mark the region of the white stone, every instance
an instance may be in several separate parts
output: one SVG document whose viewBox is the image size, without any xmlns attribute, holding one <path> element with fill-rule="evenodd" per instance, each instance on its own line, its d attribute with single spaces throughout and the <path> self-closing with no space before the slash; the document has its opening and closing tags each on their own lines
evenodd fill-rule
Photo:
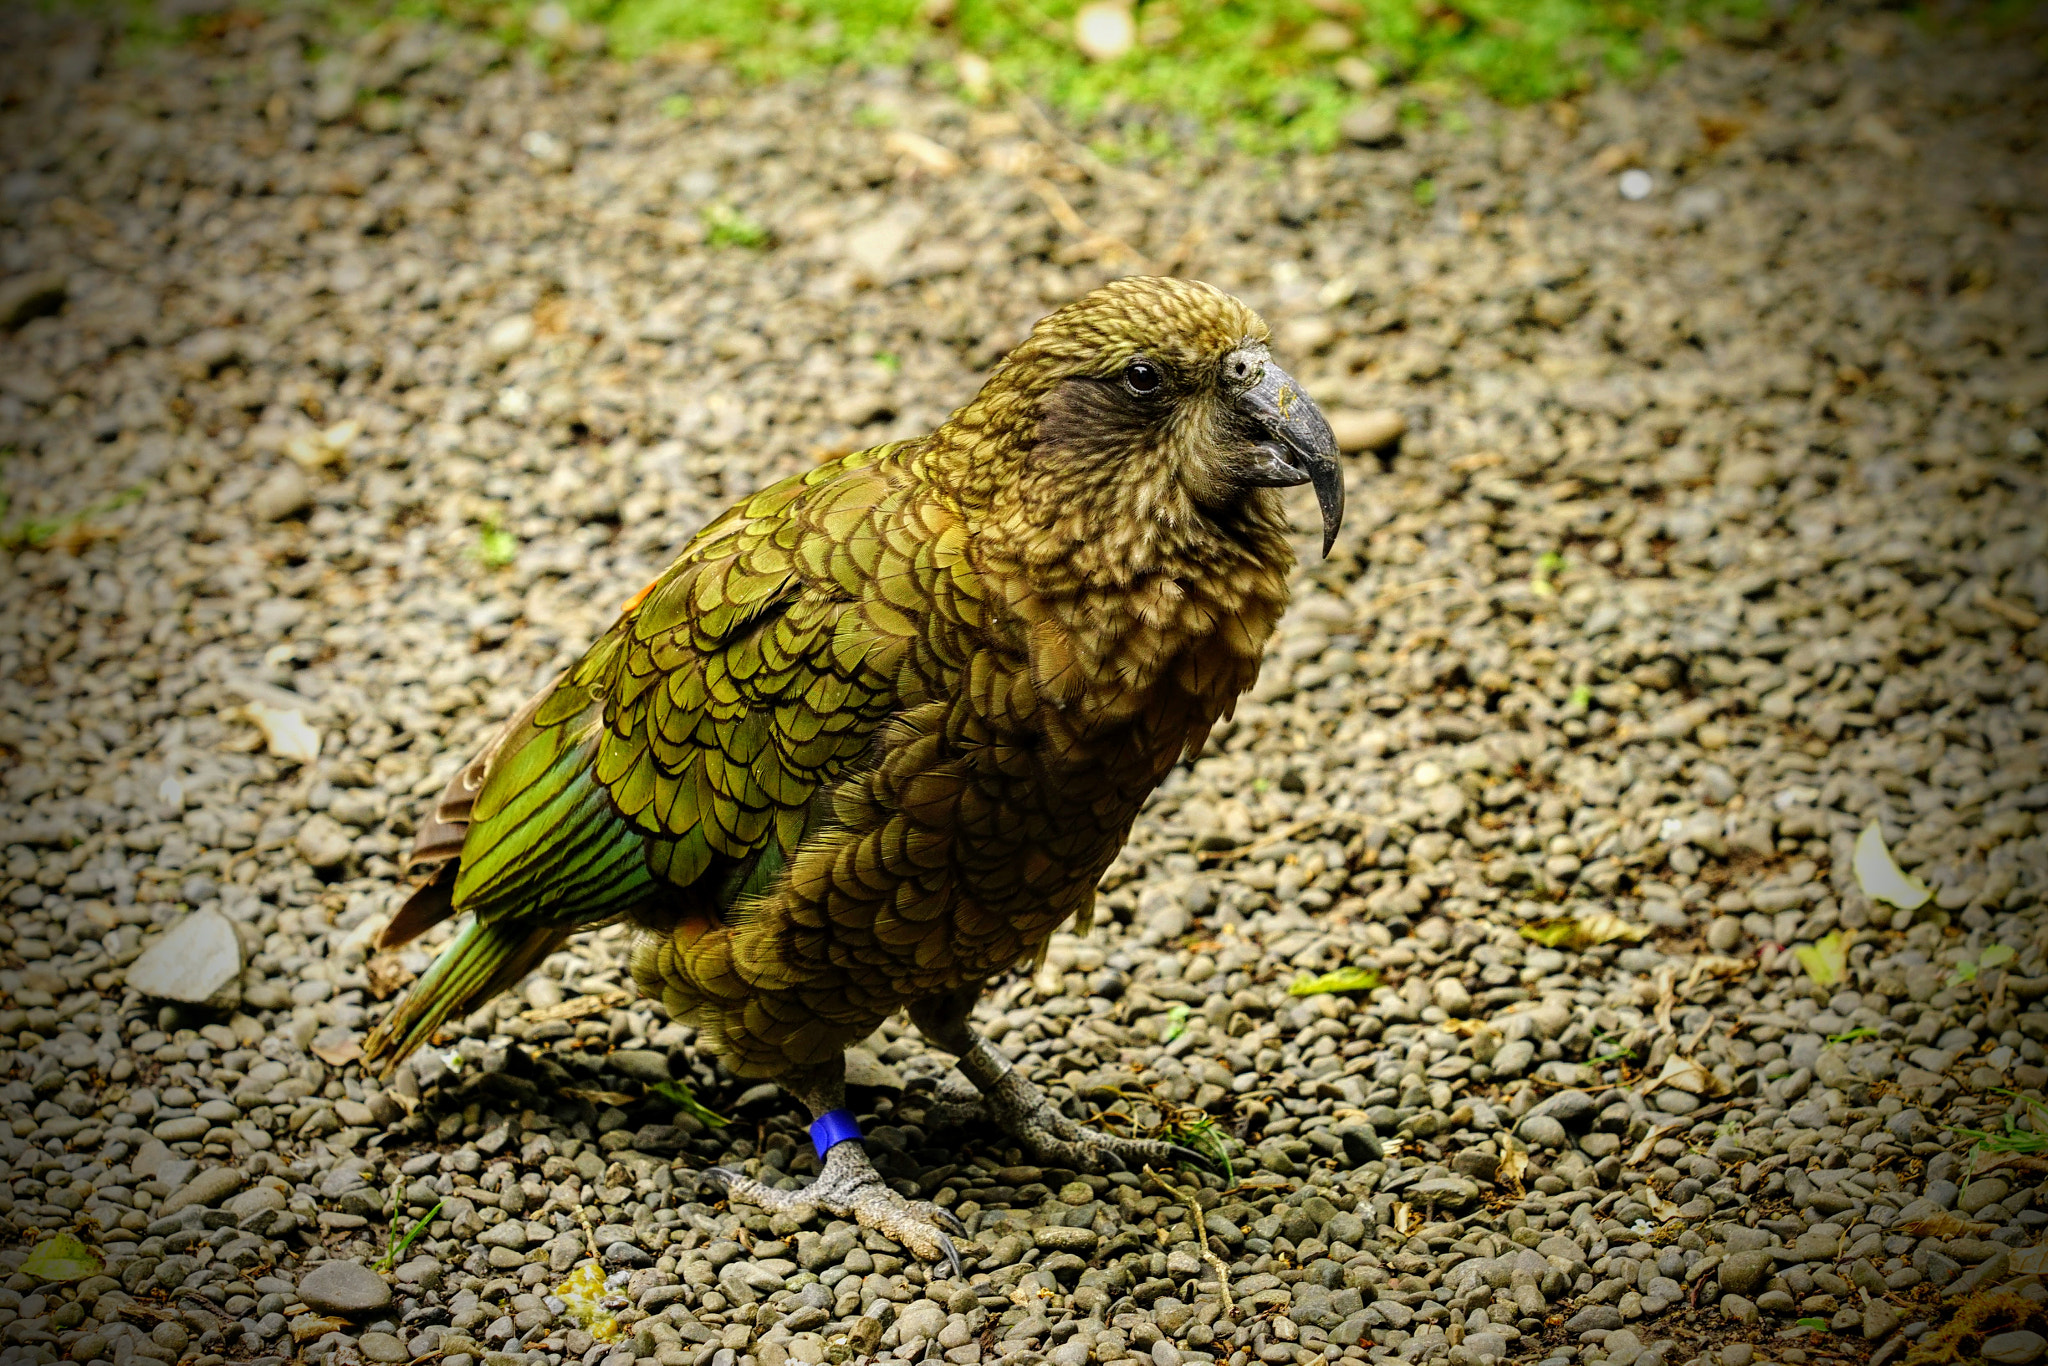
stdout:
<svg viewBox="0 0 2048 1366">
<path fill-rule="evenodd" d="M 237 979 L 242 969 L 241 945 L 232 923 L 214 910 L 200 910 L 185 917 L 144 951 L 127 970 L 127 985 L 147 995 L 163 999 L 198 1003 L 210 999 Z"/>
</svg>

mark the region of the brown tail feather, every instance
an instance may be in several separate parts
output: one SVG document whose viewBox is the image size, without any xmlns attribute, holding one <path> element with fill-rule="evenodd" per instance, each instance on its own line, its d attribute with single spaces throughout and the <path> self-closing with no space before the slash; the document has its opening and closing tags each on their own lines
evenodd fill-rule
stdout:
<svg viewBox="0 0 2048 1366">
<path fill-rule="evenodd" d="M 379 934 L 376 943 L 379 950 L 395 948 L 409 942 L 454 914 L 452 898 L 458 865 L 452 858 L 435 869 L 431 877 L 419 886 Z"/>
</svg>

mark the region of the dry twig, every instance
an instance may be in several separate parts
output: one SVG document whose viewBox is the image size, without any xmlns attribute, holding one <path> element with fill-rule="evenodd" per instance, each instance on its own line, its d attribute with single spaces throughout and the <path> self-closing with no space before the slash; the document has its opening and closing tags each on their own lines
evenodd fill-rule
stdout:
<svg viewBox="0 0 2048 1366">
<path fill-rule="evenodd" d="M 1147 1175 L 1172 1198 L 1186 1206 L 1197 1235 L 1203 1258 L 1217 1273 L 1224 1318 L 1234 1319 L 1234 1300 L 1230 1290 L 1227 1267 L 1210 1245 L 1200 1205 L 1191 1191 L 1185 1192 L 1176 1187 L 1148 1164 L 1143 1168 Z"/>
</svg>

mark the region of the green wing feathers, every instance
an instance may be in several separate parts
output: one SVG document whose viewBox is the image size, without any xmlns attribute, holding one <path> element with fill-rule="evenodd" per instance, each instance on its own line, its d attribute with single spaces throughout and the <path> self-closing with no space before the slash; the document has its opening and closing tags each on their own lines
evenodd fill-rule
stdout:
<svg viewBox="0 0 2048 1366">
<path fill-rule="evenodd" d="M 887 480 L 856 458 L 768 489 L 708 526 L 577 665 L 514 717 L 454 781 L 423 827 L 414 862 L 434 869 L 379 942 L 397 944 L 453 913 L 472 912 L 476 921 L 412 988 L 371 1040 L 370 1056 L 394 1064 L 450 1019 L 509 987 L 573 931 L 637 912 L 732 923 L 786 870 L 803 841 L 831 820 L 833 785 L 871 752 L 875 730 L 902 705 L 894 667 L 915 630 L 908 593 L 901 607 L 863 600 L 862 585 L 876 571 L 905 575 L 911 564 L 874 527 L 893 493 Z"/>
<path fill-rule="evenodd" d="M 365 1044 L 366 1060 L 382 1060 L 385 1072 L 431 1038 L 444 1021 L 469 1013 L 522 979 L 570 936 L 574 927 L 517 922 L 495 923 L 478 919 L 442 953 L 370 1035 Z"/>
</svg>

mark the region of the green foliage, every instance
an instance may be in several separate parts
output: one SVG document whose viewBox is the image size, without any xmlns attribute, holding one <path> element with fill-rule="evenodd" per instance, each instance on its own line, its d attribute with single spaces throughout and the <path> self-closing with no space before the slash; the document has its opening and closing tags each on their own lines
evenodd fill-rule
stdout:
<svg viewBox="0 0 2048 1366">
<path fill-rule="evenodd" d="M 444 1201 L 438 1200 L 421 1219 L 415 1222 L 401 1238 L 398 1234 L 396 1216 L 394 1212 L 392 1224 L 393 1240 L 374 1268 L 380 1272 L 388 1272 L 396 1266 L 410 1246 L 431 1223 L 441 1210 Z"/>
<path fill-rule="evenodd" d="M 471 553 L 486 569 L 495 570 L 505 568 L 516 560 L 519 548 L 518 538 L 493 522 L 479 528 L 478 541 Z"/>
<path fill-rule="evenodd" d="M 1795 955 L 1811 980 L 1822 988 L 1832 987 L 1846 976 L 1848 941 L 1839 931 L 1829 933 L 1811 945 L 1803 945 L 1795 947 Z"/>
<path fill-rule="evenodd" d="M 1213 1156 L 1222 1168 L 1227 1187 L 1236 1185 L 1234 1172 L 1224 1134 L 1212 1116 L 1195 1113 L 1193 1117 L 1184 1116 L 1166 1125 L 1159 1136 L 1168 1140 Z M 1201 1210 L 1190 1211 L 1192 1218 L 1202 1218 Z"/>
<path fill-rule="evenodd" d="M 1418 207 L 1429 208 L 1435 204 L 1438 193 L 1435 179 L 1425 177 L 1415 181 L 1412 192 L 1413 198 Z"/>
<path fill-rule="evenodd" d="M 72 528 L 83 528 L 90 519 L 139 501 L 146 493 L 142 487 L 135 485 L 75 513 L 52 519 L 22 519 L 0 528 L 0 547 L 10 551 L 43 548 Z M 11 500 L 0 493 L 0 518 L 4 518 L 11 507 Z"/>
<path fill-rule="evenodd" d="M 44 1283 L 65 1283 L 82 1280 L 100 1274 L 103 1264 L 98 1254 L 71 1233 L 59 1232 L 35 1245 L 19 1269 L 22 1273 Z"/>
<path fill-rule="evenodd" d="M 728 205 L 714 202 L 700 211 L 707 233 L 706 242 L 713 247 L 733 246 L 750 249 L 758 249 L 768 244 L 769 234 L 766 229 Z"/>
<path fill-rule="evenodd" d="M 572 15 L 602 26 L 614 51 L 629 57 L 677 44 L 703 44 L 753 79 L 781 78 L 810 70 L 897 64 L 966 52 L 984 60 L 995 85 L 1026 91 L 1081 119 L 1134 107 L 1185 116 L 1250 148 L 1334 145 L 1342 113 L 1360 97 L 1337 75 L 1340 61 L 1352 77 L 1400 78 L 1441 93 L 1473 89 L 1521 104 L 1571 95 L 1604 78 L 1638 78 L 1670 58 L 1701 24 L 1764 14 L 1765 0 L 1465 0 L 1443 5 L 1419 0 L 1360 0 L 1353 18 L 1336 24 L 1309 0 L 1149 0 L 1138 9 L 1139 42 L 1114 62 L 1090 63 L 1074 45 L 1074 16 L 1085 0 L 958 0 L 943 29 L 926 21 L 927 0 L 667 0 L 569 0 Z M 1339 49 L 1327 45 L 1342 33 L 1350 41 Z"/>
<path fill-rule="evenodd" d="M 1167 1012 L 1167 1025 L 1162 1034 L 1162 1043 L 1170 1043 L 1185 1032 L 1187 1021 L 1191 1013 L 1190 1007 L 1185 1003 L 1175 1003 Z"/>
<path fill-rule="evenodd" d="M 1370 968 L 1347 966 L 1319 975 L 1301 974 L 1290 984 L 1288 991 L 1291 996 L 1306 996 L 1318 994 L 1370 991 L 1381 985 L 1380 976 Z"/>
<path fill-rule="evenodd" d="M 2016 958 L 2015 950 L 2008 944 L 1999 943 L 1988 946 L 1974 958 L 1963 958 L 1959 959 L 1949 981 L 1951 987 L 1975 981 L 1980 973 L 2002 966 Z"/>
<path fill-rule="evenodd" d="M 691 1116 L 708 1127 L 717 1128 L 726 1127 L 730 1121 L 703 1105 L 686 1085 L 678 1081 L 671 1080 L 657 1083 L 650 1088 L 651 1093 Z"/>
</svg>

